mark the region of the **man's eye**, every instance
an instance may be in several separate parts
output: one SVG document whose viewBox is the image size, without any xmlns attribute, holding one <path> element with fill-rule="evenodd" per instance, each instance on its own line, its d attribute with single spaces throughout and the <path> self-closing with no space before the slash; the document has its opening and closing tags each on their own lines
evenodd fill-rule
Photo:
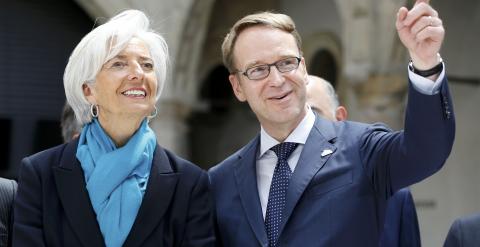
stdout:
<svg viewBox="0 0 480 247">
<path fill-rule="evenodd" d="M 257 66 L 259 67 L 255 67 L 248 70 L 250 70 L 250 73 L 261 73 L 267 70 L 269 68 L 265 66 Z"/>
<path fill-rule="evenodd" d="M 283 60 L 279 62 L 279 66 L 288 66 L 296 63 L 296 60 L 290 59 L 285 59 L 287 60 Z"/>
</svg>

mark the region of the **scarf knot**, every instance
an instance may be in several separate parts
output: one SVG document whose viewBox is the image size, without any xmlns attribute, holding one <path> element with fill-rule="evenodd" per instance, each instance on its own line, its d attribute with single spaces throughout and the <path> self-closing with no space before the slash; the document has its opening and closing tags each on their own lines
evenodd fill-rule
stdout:
<svg viewBox="0 0 480 247">
<path fill-rule="evenodd" d="M 88 193 L 107 247 L 120 247 L 126 239 L 134 222 L 141 204 L 148 180 L 154 152 L 156 145 L 156 138 L 154 133 L 149 127 L 146 120 L 142 122 L 141 126 L 123 147 L 117 148 L 114 143 L 101 127 L 96 118 L 90 123 L 84 126 L 80 136 L 76 156 L 80 162 L 83 169 Z"/>
</svg>

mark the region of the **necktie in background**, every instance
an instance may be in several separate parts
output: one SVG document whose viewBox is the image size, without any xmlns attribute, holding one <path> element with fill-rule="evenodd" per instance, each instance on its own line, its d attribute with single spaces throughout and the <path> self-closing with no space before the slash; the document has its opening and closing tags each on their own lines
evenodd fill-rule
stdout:
<svg viewBox="0 0 480 247">
<path fill-rule="evenodd" d="M 285 142 L 276 145 L 270 149 L 277 154 L 278 160 L 274 172 L 270 188 L 265 219 L 265 224 L 270 247 L 278 247 L 277 242 L 279 235 L 279 229 L 282 219 L 282 214 L 285 206 L 286 198 L 286 194 L 290 178 L 291 178 L 292 172 L 287 162 L 288 158 L 298 145 L 299 143 Z"/>
</svg>

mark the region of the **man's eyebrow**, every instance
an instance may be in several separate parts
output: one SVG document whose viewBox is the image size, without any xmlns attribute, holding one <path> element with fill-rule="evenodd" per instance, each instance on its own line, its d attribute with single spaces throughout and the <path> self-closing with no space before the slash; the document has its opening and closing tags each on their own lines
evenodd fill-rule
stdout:
<svg viewBox="0 0 480 247">
<path fill-rule="evenodd" d="M 261 65 L 265 65 L 266 63 L 258 61 L 259 60 L 254 60 L 256 61 L 249 62 L 245 67 L 246 69 Z"/>
<path fill-rule="evenodd" d="M 268 63 L 257 60 L 254 60 L 254 61 L 247 63 L 247 65 L 245 67 L 246 69 L 254 67 L 263 65 L 267 65 Z M 272 62 L 273 63 L 275 63 L 279 61 L 287 58 L 296 57 L 297 55 L 290 54 L 286 54 L 284 55 L 280 55 L 278 59 Z"/>
</svg>

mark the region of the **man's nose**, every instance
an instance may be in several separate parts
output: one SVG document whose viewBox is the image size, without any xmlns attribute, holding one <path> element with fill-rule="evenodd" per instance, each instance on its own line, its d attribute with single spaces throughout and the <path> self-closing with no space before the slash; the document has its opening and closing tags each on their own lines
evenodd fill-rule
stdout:
<svg viewBox="0 0 480 247">
<path fill-rule="evenodd" d="M 285 79 L 283 73 L 278 70 L 276 66 L 272 65 L 270 68 L 270 72 L 268 78 L 269 84 L 272 86 L 280 86 L 284 83 Z"/>
</svg>

